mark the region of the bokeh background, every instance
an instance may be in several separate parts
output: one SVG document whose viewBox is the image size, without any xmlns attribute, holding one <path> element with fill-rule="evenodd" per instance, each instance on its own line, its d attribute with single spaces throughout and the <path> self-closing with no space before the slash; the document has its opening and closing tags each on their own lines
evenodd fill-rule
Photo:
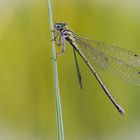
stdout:
<svg viewBox="0 0 140 140">
<path fill-rule="evenodd" d="M 53 81 L 53 69 L 52 64 L 51 37 L 48 18 L 47 0 L 0 0 L 0 85 L 0 140 L 55 140 L 57 135 L 56 130 L 56 120 Z M 95 79 L 80 57 L 78 57 L 83 81 L 83 88 L 81 91 L 78 83 L 74 60 L 71 46 L 67 45 L 66 54 L 58 58 L 58 67 L 62 106 L 65 136 L 65 140 L 140 140 L 140 87 L 126 83 L 114 75 L 97 68 L 98 72 L 103 80 L 118 102 L 122 105 L 127 114 L 123 117 L 119 114 L 107 98 Z M 140 1 L 136 0 L 68 0 L 52 0 L 52 5 L 54 22 L 59 22 L 63 21 L 68 23 L 70 29 L 82 36 L 112 44 L 128 49 L 140 54 Z M 61 48 L 57 46 L 57 51 L 61 51 Z"/>
</svg>

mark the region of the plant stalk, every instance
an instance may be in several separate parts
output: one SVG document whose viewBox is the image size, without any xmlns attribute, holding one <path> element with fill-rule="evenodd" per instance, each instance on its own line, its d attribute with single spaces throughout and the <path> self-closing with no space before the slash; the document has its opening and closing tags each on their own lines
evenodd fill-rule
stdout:
<svg viewBox="0 0 140 140">
<path fill-rule="evenodd" d="M 61 100 L 59 86 L 58 74 L 57 65 L 56 56 L 55 43 L 56 42 L 52 41 L 52 52 L 53 60 L 52 58 L 53 67 L 53 71 L 54 75 L 53 73 L 54 81 L 54 91 L 55 99 L 56 111 L 56 115 L 57 131 L 57 140 L 64 140 L 64 133 L 63 122 L 62 113 Z M 51 4 L 51 0 L 48 0 L 48 9 L 49 19 L 50 25 L 51 37 L 53 40 L 54 36 L 54 32 L 52 32 L 53 28 L 53 20 L 52 13 Z"/>
</svg>

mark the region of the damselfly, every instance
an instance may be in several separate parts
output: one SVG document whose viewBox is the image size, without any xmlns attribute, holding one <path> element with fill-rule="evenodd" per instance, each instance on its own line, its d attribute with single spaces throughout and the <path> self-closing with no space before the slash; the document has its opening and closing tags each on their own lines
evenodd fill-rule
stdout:
<svg viewBox="0 0 140 140">
<path fill-rule="evenodd" d="M 54 26 L 54 31 L 55 35 L 54 40 L 58 46 L 62 45 L 62 50 L 58 55 L 62 54 L 64 53 L 66 48 L 65 43 L 65 41 L 68 41 L 73 48 L 75 61 L 76 61 L 76 66 L 79 82 L 82 89 L 82 83 L 81 76 L 76 56 L 76 52 L 79 54 L 86 64 L 91 71 L 102 88 L 115 107 L 116 107 L 120 114 L 124 115 L 124 111 L 122 107 L 118 104 L 109 91 L 97 73 L 93 66 L 93 62 L 97 65 L 98 65 L 102 68 L 110 71 L 116 74 L 117 74 L 123 79 L 131 83 L 135 84 L 140 85 L 140 70 L 137 69 L 140 65 L 140 56 L 128 50 L 123 49 L 116 46 L 111 45 L 98 41 L 93 40 L 93 41 L 88 40 L 87 38 L 81 37 L 77 35 L 69 29 L 67 28 L 67 24 L 65 23 L 55 23 Z"/>
</svg>

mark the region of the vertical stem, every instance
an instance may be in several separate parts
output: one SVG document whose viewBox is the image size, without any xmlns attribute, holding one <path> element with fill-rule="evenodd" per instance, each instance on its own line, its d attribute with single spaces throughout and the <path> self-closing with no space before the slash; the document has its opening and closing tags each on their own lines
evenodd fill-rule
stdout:
<svg viewBox="0 0 140 140">
<path fill-rule="evenodd" d="M 54 91 L 55 97 L 56 111 L 56 115 L 57 131 L 57 140 L 64 140 L 64 133 L 63 122 L 62 115 L 61 100 L 59 86 L 58 74 L 57 65 L 56 56 L 55 43 L 56 42 L 52 41 L 52 51 L 53 61 L 52 59 L 53 63 L 54 79 Z M 50 30 L 53 30 L 53 20 L 52 15 L 51 2 L 52 1 L 48 0 L 48 10 L 50 25 Z M 51 32 L 52 39 L 54 38 L 54 34 L 55 33 Z"/>
</svg>

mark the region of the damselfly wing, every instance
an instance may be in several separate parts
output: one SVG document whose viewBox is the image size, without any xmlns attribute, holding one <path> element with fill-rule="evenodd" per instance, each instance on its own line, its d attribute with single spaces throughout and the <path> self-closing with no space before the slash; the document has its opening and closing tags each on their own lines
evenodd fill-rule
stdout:
<svg viewBox="0 0 140 140">
<path fill-rule="evenodd" d="M 107 70 L 112 71 L 110 72 L 114 73 L 119 76 L 123 79 L 130 83 L 138 85 L 140 85 L 140 56 L 128 50 L 123 49 L 116 46 L 110 45 L 102 42 L 96 41 L 91 41 L 85 38 L 81 37 L 75 35 L 75 41 L 78 45 L 78 47 L 84 49 L 83 53 L 86 55 L 90 55 L 90 56 L 95 63 L 104 69 Z"/>
</svg>

